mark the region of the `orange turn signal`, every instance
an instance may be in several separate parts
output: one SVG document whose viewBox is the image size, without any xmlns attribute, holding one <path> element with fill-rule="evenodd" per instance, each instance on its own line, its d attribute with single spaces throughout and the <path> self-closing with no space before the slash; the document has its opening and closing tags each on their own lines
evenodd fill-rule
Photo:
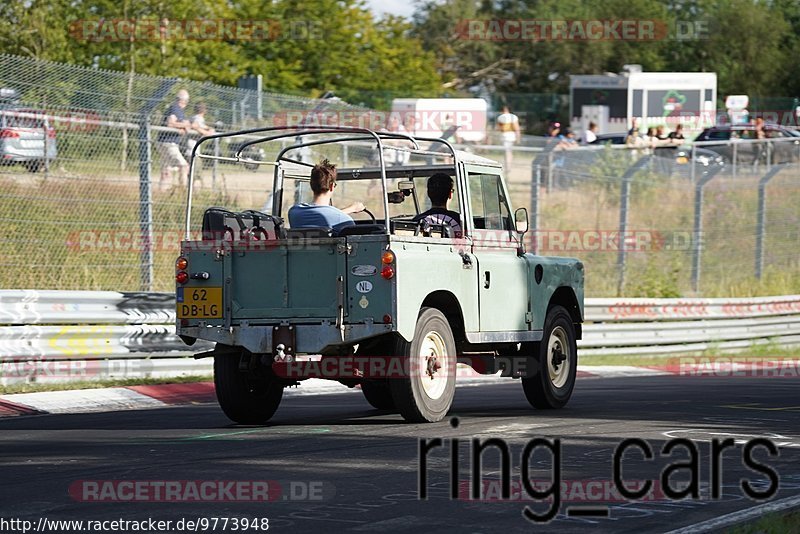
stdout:
<svg viewBox="0 0 800 534">
<path fill-rule="evenodd" d="M 387 250 L 383 252 L 382 257 L 382 263 L 385 264 L 390 264 L 394 262 L 395 261 L 395 257 L 394 253 L 390 250 Z"/>
<path fill-rule="evenodd" d="M 176 261 L 176 269 L 179 270 L 186 270 L 188 266 L 188 260 L 184 257 L 179 257 Z"/>
</svg>

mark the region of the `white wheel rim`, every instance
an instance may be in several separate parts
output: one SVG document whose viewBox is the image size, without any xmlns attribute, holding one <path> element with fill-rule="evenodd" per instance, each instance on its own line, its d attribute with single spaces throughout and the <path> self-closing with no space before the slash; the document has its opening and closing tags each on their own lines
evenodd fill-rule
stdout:
<svg viewBox="0 0 800 534">
<path fill-rule="evenodd" d="M 449 367 L 448 363 L 451 356 L 447 354 L 446 345 L 441 335 L 435 331 L 430 331 L 425 335 L 420 346 L 419 357 L 419 377 L 426 395 L 431 399 L 439 399 L 443 394 L 447 386 L 449 377 L 447 376 Z"/>
<path fill-rule="evenodd" d="M 547 359 L 550 382 L 557 388 L 563 387 L 568 381 L 571 369 L 570 347 L 566 330 L 560 326 L 556 326 L 549 336 L 547 352 Z"/>
</svg>

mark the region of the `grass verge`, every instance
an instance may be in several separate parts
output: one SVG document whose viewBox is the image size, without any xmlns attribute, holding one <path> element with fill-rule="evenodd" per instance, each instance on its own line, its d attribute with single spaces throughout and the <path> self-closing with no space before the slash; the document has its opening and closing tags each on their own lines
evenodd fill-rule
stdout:
<svg viewBox="0 0 800 534">
<path fill-rule="evenodd" d="M 729 534 L 776 534 L 795 533 L 800 532 L 800 510 L 791 510 L 786 512 L 778 512 L 766 515 L 752 522 L 732 528 L 728 530 Z"/>
<path fill-rule="evenodd" d="M 131 378 L 123 379 L 91 380 L 71 382 L 39 383 L 9 384 L 11 385 L 0 386 L 0 394 L 10 394 L 53 391 L 132 386 L 137 385 L 152 385 L 165 384 L 188 383 L 207 381 L 213 381 L 213 377 L 208 375 L 189 375 L 178 377 L 152 378 Z"/>
<path fill-rule="evenodd" d="M 703 359 L 725 358 L 734 361 L 740 361 L 751 360 L 755 358 L 764 359 L 777 359 L 796 358 L 800 357 L 800 347 L 783 348 L 769 342 L 768 344 L 754 345 L 748 350 L 737 352 L 726 352 L 713 349 L 705 351 L 699 354 L 684 354 L 678 353 L 655 356 L 606 355 L 581 358 L 579 353 L 579 362 L 582 367 L 601 366 L 615 366 L 619 365 L 630 366 L 663 366 L 677 361 L 682 358 L 690 357 L 699 362 Z"/>
</svg>

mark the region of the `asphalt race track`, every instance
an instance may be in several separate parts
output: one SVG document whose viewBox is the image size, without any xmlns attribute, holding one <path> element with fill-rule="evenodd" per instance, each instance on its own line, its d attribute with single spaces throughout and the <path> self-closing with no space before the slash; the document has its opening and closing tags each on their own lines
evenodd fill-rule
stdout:
<svg viewBox="0 0 800 534">
<path fill-rule="evenodd" d="M 94 520 L 132 519 L 269 518 L 270 532 L 517 532 L 536 530 L 558 532 L 664 532 L 761 504 L 746 497 L 739 483 L 744 477 L 762 492 L 771 486 L 766 474 L 743 466 L 744 443 L 762 436 L 778 446 L 779 456 L 771 456 L 763 446 L 751 452 L 756 462 L 777 472 L 781 486 L 770 502 L 800 495 L 800 383 L 792 378 L 721 377 L 664 377 L 581 379 L 567 409 L 539 413 L 528 406 L 518 382 L 502 379 L 498 384 L 459 388 L 451 415 L 460 418 L 456 429 L 449 420 L 429 425 L 405 424 L 398 415 L 375 411 L 356 391 L 333 395 L 287 396 L 269 427 L 233 426 L 214 404 L 104 413 L 16 417 L 0 420 L 0 461 L 2 465 L 0 517 Z M 561 480 L 565 482 L 559 514 L 547 525 L 533 524 L 521 514 L 526 505 L 543 514 L 553 501 L 513 500 L 499 503 L 487 492 L 483 500 L 449 499 L 450 439 L 459 438 L 460 482 L 468 487 L 471 438 L 501 438 L 510 445 L 512 486 L 519 488 L 521 450 L 532 438 L 561 439 Z M 271 502 L 83 502 L 73 489 L 83 481 L 117 481 L 121 480 L 170 481 L 270 481 Z M 623 460 L 625 481 L 656 480 L 667 461 L 660 448 L 674 438 L 691 438 L 698 447 L 701 499 L 670 500 L 661 493 L 648 500 L 625 502 L 606 491 L 612 482 L 612 456 L 621 440 L 639 437 L 652 447 L 655 459 L 646 462 L 639 451 L 630 448 Z M 722 454 L 721 499 L 711 499 L 709 441 L 729 437 L 741 442 Z M 418 500 L 419 438 L 443 438 L 444 447 L 430 450 L 427 462 L 428 501 Z M 533 456 L 529 477 L 546 483 L 551 480 L 552 455 L 541 447 Z M 499 480 L 499 453 L 491 449 L 484 453 L 483 478 Z M 567 516 L 566 508 L 598 509 L 609 517 Z M 677 489 L 690 479 L 686 468 L 671 479 Z M 670 459 L 685 462 L 689 451 L 678 446 Z"/>
</svg>

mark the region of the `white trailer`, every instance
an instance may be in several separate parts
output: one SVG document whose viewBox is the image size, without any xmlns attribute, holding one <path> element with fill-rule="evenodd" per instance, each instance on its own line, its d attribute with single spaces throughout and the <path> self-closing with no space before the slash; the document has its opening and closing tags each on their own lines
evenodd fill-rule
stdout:
<svg viewBox="0 0 800 534">
<path fill-rule="evenodd" d="M 582 129 L 590 116 L 608 117 L 603 124 L 599 124 L 600 133 L 615 133 L 627 131 L 634 117 L 639 119 L 640 128 L 663 125 L 672 130 L 678 124 L 682 124 L 687 132 L 698 131 L 715 123 L 717 92 L 717 73 L 697 72 L 630 72 L 630 73 L 598 75 L 574 75 L 570 77 L 570 106 L 571 128 Z M 598 106 L 607 107 L 607 112 L 598 113 Z"/>
</svg>

